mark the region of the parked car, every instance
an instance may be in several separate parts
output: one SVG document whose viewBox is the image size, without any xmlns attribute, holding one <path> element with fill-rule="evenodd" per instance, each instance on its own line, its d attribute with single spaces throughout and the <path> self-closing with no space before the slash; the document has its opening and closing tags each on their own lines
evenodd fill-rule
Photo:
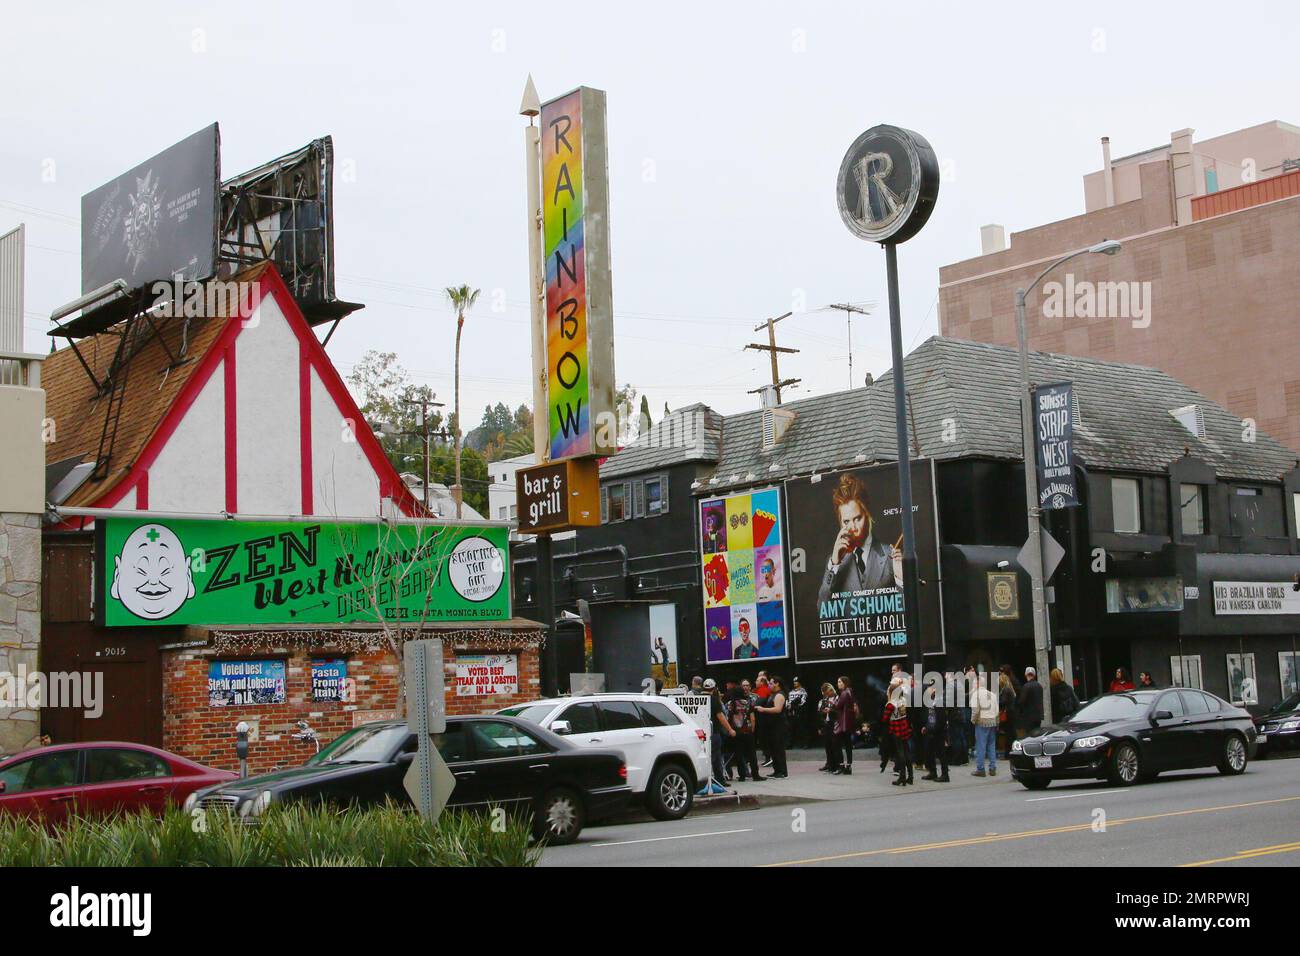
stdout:
<svg viewBox="0 0 1300 956">
<path fill-rule="evenodd" d="M 1107 779 L 1117 784 L 1128 785 L 1154 778 L 1159 772 L 1215 766 L 1223 774 L 1241 774 L 1256 751 L 1256 729 L 1248 712 L 1212 694 L 1186 687 L 1105 694 L 1080 709 L 1064 724 L 1045 727 L 1038 734 L 1013 742 L 1010 759 L 1013 777 L 1029 789 L 1042 789 L 1057 779 Z"/>
<path fill-rule="evenodd" d="M 72 816 L 99 816 L 118 811 L 145 811 L 160 815 L 168 805 L 182 804 L 194 791 L 237 778 L 235 773 L 208 767 L 181 756 L 143 744 L 123 742 L 97 742 L 47 746 L 0 760 L 0 812 L 43 818 L 46 822 L 59 823 Z"/>
<path fill-rule="evenodd" d="M 1262 758 L 1273 753 L 1300 747 L 1300 691 L 1272 705 L 1263 716 L 1256 718 L 1255 722 L 1258 733 L 1258 755 Z"/>
<path fill-rule="evenodd" d="M 598 819 L 622 809 L 629 797 L 624 760 L 616 751 L 583 749 L 525 721 L 490 717 L 448 717 L 445 733 L 434 736 L 437 749 L 457 780 L 447 806 L 464 809 L 497 806 L 529 815 L 536 835 L 556 844 L 573 843 L 587 821 Z M 411 805 L 402 781 L 417 753 L 417 740 L 404 721 L 377 721 L 354 728 L 321 749 L 302 766 L 238 780 L 196 793 L 185 808 L 201 807 L 255 818 L 273 804 L 304 802 L 358 806 L 377 805 L 389 800 Z"/>
<path fill-rule="evenodd" d="M 710 775 L 710 759 L 706 734 L 671 698 L 625 693 L 608 693 L 536 701 L 503 709 L 499 714 L 521 718 L 585 747 L 611 747 L 621 752 L 626 760 L 629 787 L 652 815 L 661 820 L 680 819 L 690 811 L 696 790 Z"/>
</svg>

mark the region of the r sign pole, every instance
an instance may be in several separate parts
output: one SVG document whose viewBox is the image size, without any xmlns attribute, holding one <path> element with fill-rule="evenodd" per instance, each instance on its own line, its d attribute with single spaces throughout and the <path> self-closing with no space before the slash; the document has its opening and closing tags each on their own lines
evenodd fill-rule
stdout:
<svg viewBox="0 0 1300 956">
<path fill-rule="evenodd" d="M 909 662 L 915 665 L 923 660 L 910 464 L 910 449 L 907 433 L 907 406 L 902 346 L 896 246 L 921 230 L 933 210 L 939 189 L 939 167 L 933 150 L 921 135 L 895 126 L 879 125 L 864 132 L 854 141 L 842 161 L 837 182 L 837 200 L 842 219 L 852 235 L 884 245 L 886 258 L 901 520 L 903 535 L 903 598 Z"/>
</svg>

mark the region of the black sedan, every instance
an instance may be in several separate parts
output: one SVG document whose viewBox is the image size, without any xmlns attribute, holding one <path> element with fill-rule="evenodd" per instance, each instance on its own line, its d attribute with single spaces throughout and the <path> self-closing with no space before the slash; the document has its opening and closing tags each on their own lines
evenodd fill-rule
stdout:
<svg viewBox="0 0 1300 956">
<path fill-rule="evenodd" d="M 1295 693 L 1272 706 L 1264 716 L 1255 719 L 1258 733 L 1259 755 L 1263 756 L 1300 747 L 1300 693 Z"/>
<path fill-rule="evenodd" d="M 515 718 L 497 717 L 448 717 L 446 731 L 434 738 L 439 753 L 457 780 L 447 806 L 455 808 L 498 806 L 530 815 L 536 836 L 557 845 L 574 841 L 587 820 L 599 819 L 623 808 L 630 799 L 624 760 L 618 752 L 579 747 L 539 727 Z M 410 805 L 403 780 L 417 752 L 417 740 L 403 721 L 378 721 L 357 727 L 334 740 L 300 767 L 251 777 L 197 792 L 186 803 L 187 812 L 196 806 L 255 818 L 273 804 L 304 802 L 362 806 L 380 804 L 387 800 Z"/>
<path fill-rule="evenodd" d="M 1107 779 L 1125 786 L 1150 779 L 1162 771 L 1215 767 L 1223 774 L 1242 774 L 1256 747 L 1256 729 L 1248 712 L 1208 693 L 1184 687 L 1161 690 L 1142 690 L 1104 695 L 1079 710 L 1065 724 L 1043 727 L 1033 736 L 1014 742 L 1011 751 L 1012 776 L 1028 789 L 1042 789 L 1058 779 Z"/>
</svg>

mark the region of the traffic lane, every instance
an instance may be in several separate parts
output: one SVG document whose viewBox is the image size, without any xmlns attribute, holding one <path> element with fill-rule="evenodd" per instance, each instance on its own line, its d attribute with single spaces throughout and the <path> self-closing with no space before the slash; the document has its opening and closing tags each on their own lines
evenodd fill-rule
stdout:
<svg viewBox="0 0 1300 956">
<path fill-rule="evenodd" d="M 1066 859 L 1035 858 L 1035 864 L 1105 865 L 1112 854 L 1119 863 L 1147 845 L 1142 834 L 1161 833 L 1175 842 L 1149 851 L 1134 863 L 1167 864 L 1231 854 L 1244 847 L 1261 847 L 1290 839 L 1300 812 L 1300 790 L 1300 761 L 1255 762 L 1242 777 L 1222 777 L 1213 772 L 1170 774 L 1150 784 L 1120 789 L 1103 782 L 1054 785 L 1046 791 L 1028 791 L 1013 782 L 949 791 L 903 792 L 894 797 L 790 805 L 706 816 L 691 815 L 682 821 L 587 828 L 575 846 L 545 850 L 542 865 L 760 865 L 815 860 L 825 864 L 873 862 L 881 856 L 918 864 L 1003 863 L 1017 861 L 998 858 L 997 849 L 1067 837 L 1089 829 L 1099 807 L 1110 821 L 1151 816 L 1108 828 L 1105 835 L 1117 838 L 1094 846 L 1072 848 Z M 1264 814 L 1248 822 L 1242 841 L 1276 830 L 1279 819 L 1264 809 L 1270 800 L 1282 800 L 1276 813 L 1293 821 L 1272 839 L 1233 844 L 1230 830 L 1214 833 L 1214 841 L 1201 840 L 1203 831 L 1222 822 L 1211 819 L 1235 812 L 1237 826 L 1244 816 Z M 1212 850 L 1205 854 L 1176 852 L 1190 844 Z M 934 844 L 973 840 L 978 841 L 945 848 Z M 1032 832 L 1070 827 L 1060 834 Z M 1262 804 L 1256 807 L 1225 808 L 1241 803 Z M 983 837 L 1002 838 L 983 845 Z"/>
</svg>

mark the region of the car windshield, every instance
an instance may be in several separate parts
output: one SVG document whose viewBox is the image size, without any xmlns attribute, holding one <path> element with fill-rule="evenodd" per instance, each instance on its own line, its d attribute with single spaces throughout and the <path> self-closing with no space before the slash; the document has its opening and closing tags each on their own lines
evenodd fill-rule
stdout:
<svg viewBox="0 0 1300 956">
<path fill-rule="evenodd" d="M 1097 722 L 1137 717 L 1142 715 L 1150 705 L 1155 696 L 1154 693 L 1139 693 L 1108 694 L 1081 708 L 1070 718 L 1074 722 Z"/>
<path fill-rule="evenodd" d="M 1292 711 L 1300 708 L 1300 693 L 1296 693 L 1276 704 L 1270 709 L 1270 713 L 1279 713 Z"/>
<path fill-rule="evenodd" d="M 376 763 L 384 761 L 405 738 L 409 732 L 406 726 L 399 724 L 382 724 L 358 727 L 339 737 L 308 760 L 308 764 L 355 762 L 360 763 Z"/>
<path fill-rule="evenodd" d="M 498 711 L 499 715 L 514 717 L 539 725 L 544 718 L 554 710 L 554 703 L 522 705 L 508 708 Z"/>
</svg>

